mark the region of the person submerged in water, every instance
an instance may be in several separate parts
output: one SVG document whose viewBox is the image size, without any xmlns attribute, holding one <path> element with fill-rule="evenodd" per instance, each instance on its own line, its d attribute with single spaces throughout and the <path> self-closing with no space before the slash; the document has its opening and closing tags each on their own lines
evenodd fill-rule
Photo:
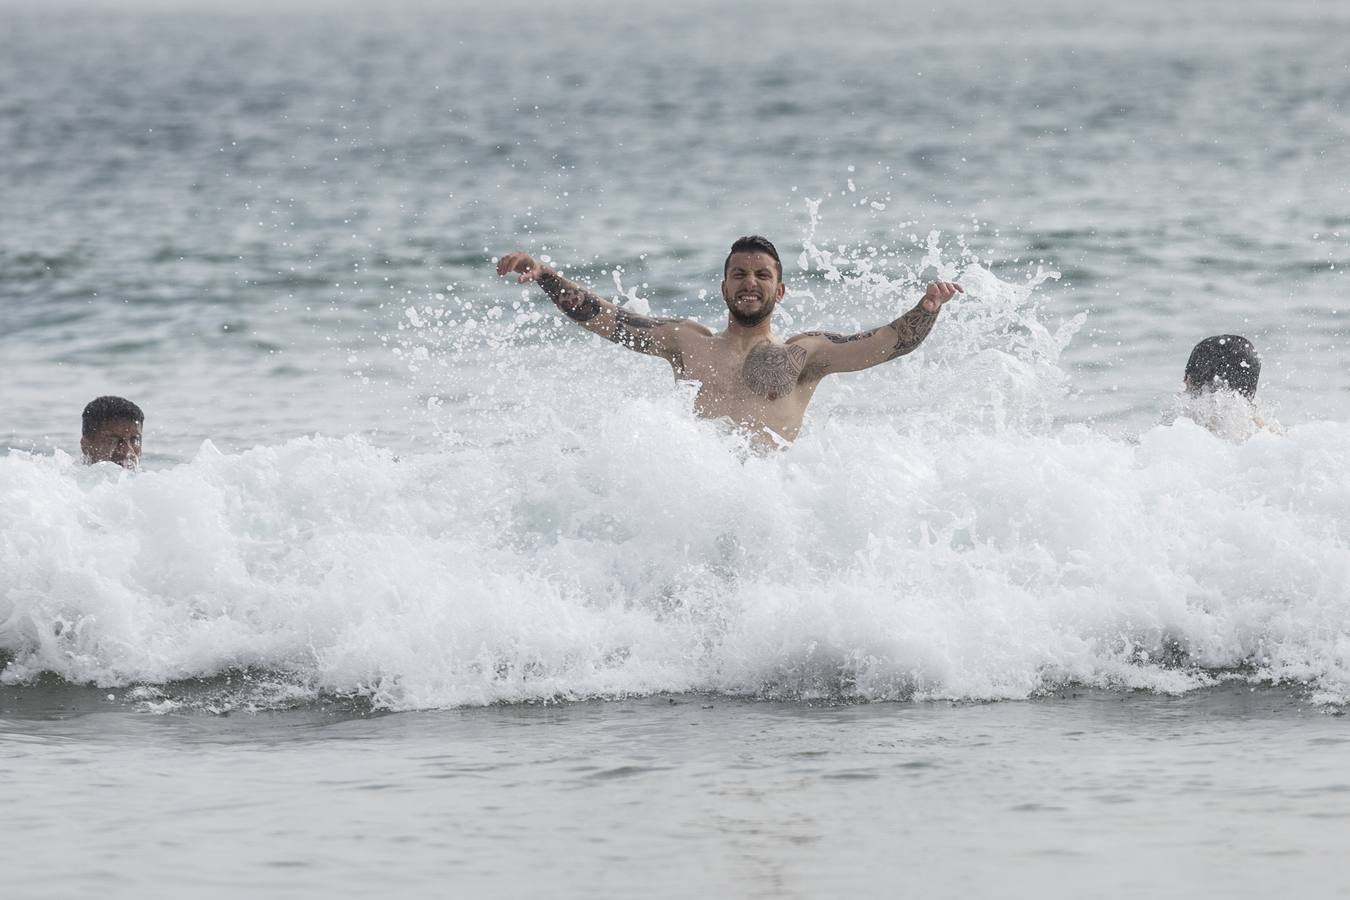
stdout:
<svg viewBox="0 0 1350 900">
<path fill-rule="evenodd" d="M 143 412 L 135 403 L 117 396 L 101 396 L 88 403 L 83 411 L 81 446 L 84 461 L 87 465 L 107 461 L 131 470 L 138 469 L 142 446 Z"/>
<path fill-rule="evenodd" d="M 1185 367 L 1184 384 L 1187 395 L 1198 396 L 1220 390 L 1235 391 L 1254 401 L 1261 368 L 1261 360 L 1252 343 L 1244 337 L 1236 335 L 1218 335 L 1201 340 L 1193 349 Z"/>
<path fill-rule="evenodd" d="M 912 352 L 929 334 L 943 305 L 963 289 L 958 283 L 942 281 L 930 283 L 916 306 L 889 324 L 851 335 L 809 331 L 783 340 L 772 332 L 771 315 L 786 293 L 779 254 L 772 243 L 759 235 L 736 239 L 725 261 L 721 292 L 729 314 L 726 328 L 718 333 L 693 320 L 635 315 L 563 277 L 555 268 L 523 252 L 507 253 L 496 262 L 498 275 L 516 274 L 518 283 L 537 283 L 566 316 L 583 327 L 631 350 L 667 359 L 677 379 L 698 383 L 694 409 L 704 418 L 725 418 L 748 431 L 757 446 L 770 447 L 794 440 L 800 431 L 805 410 L 821 380 L 827 375 L 870 368 Z"/>
<path fill-rule="evenodd" d="M 1208 337 L 1196 344 L 1187 361 L 1183 376 L 1184 394 L 1172 416 L 1189 418 L 1218 436 L 1237 442 L 1244 441 L 1260 430 L 1281 431 L 1279 424 L 1268 419 L 1255 402 L 1262 360 L 1251 342 L 1243 336 L 1229 334 Z"/>
</svg>

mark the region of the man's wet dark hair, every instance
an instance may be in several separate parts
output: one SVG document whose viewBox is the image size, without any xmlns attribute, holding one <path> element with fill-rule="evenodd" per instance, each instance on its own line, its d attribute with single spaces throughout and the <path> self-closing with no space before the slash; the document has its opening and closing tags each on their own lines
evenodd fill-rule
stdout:
<svg viewBox="0 0 1350 900">
<path fill-rule="evenodd" d="M 130 420 L 142 425 L 144 421 L 144 414 L 138 406 L 130 401 L 116 396 L 101 396 L 88 403 L 82 413 L 82 435 L 87 438 L 92 438 L 103 424 L 108 422 Z"/>
<path fill-rule="evenodd" d="M 1259 355 L 1249 340 L 1239 335 L 1219 335 L 1206 338 L 1195 346 L 1186 365 L 1184 378 L 1187 390 L 1195 394 L 1204 390 L 1225 387 L 1237 391 L 1249 398 L 1254 397 L 1259 379 L 1261 364 Z"/>
<path fill-rule="evenodd" d="M 775 247 L 768 239 L 758 235 L 742 236 L 732 244 L 724 265 L 724 279 L 728 273 L 731 256 L 739 252 L 762 252 L 768 254 L 776 263 L 778 279 L 782 282 L 782 264 L 778 252 Z"/>
</svg>

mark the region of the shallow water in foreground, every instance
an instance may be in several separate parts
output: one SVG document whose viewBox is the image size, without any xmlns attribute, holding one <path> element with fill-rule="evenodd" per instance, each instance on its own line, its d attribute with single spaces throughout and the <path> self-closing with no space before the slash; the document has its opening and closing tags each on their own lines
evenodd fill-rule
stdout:
<svg viewBox="0 0 1350 900">
<path fill-rule="evenodd" d="M 1197 896 L 1346 896 L 1350 886 L 1341 851 L 1350 807 L 1350 720 L 1306 704 L 1293 691 L 1231 684 L 1178 696 L 1090 691 L 993 704 L 889 703 L 825 706 L 744 701 L 709 695 L 670 695 L 635 700 L 379 714 L 329 707 L 224 716 L 149 713 L 94 689 L 48 684 L 0 688 L 0 775 L 8 787 L 2 862 L 22 876 L 22 896 L 327 897 L 401 896 L 596 897 L 1038 896 L 1042 897 Z"/>
</svg>

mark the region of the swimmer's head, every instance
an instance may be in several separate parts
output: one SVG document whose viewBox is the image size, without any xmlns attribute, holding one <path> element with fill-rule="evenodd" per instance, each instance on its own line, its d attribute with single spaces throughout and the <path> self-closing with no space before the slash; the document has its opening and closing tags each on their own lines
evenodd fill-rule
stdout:
<svg viewBox="0 0 1350 900">
<path fill-rule="evenodd" d="M 742 326 L 754 326 L 768 318 L 785 293 L 781 260 L 774 245 L 764 237 L 755 235 L 738 238 L 733 244 L 724 264 L 724 279 L 722 283 L 722 293 L 732 319 Z"/>
<path fill-rule="evenodd" d="M 733 257 L 739 253 L 765 253 L 774 261 L 778 278 L 782 280 L 782 269 L 781 260 L 775 246 L 768 239 L 758 235 L 752 235 L 739 238 L 732 244 L 729 254 L 724 263 L 724 277 L 729 273 Z"/>
<path fill-rule="evenodd" d="M 140 408 L 129 400 L 114 396 L 103 396 L 91 401 L 83 410 L 81 448 L 85 463 L 111 462 L 128 469 L 137 469 L 141 453 L 144 416 Z"/>
<path fill-rule="evenodd" d="M 1238 335 L 1219 335 L 1204 339 L 1195 346 L 1186 365 L 1184 379 L 1186 391 L 1191 394 L 1199 394 L 1224 389 L 1236 391 L 1249 398 L 1254 398 L 1259 378 L 1261 365 L 1260 358 L 1250 341 Z"/>
</svg>

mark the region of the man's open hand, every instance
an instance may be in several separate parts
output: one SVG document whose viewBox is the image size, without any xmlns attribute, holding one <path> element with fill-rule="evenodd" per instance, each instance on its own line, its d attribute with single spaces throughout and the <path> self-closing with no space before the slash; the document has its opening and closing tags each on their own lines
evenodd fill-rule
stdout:
<svg viewBox="0 0 1350 900">
<path fill-rule="evenodd" d="M 959 283 L 939 281 L 929 283 L 925 293 L 920 301 L 921 308 L 930 313 L 935 313 L 956 294 L 964 292 Z"/>
<path fill-rule="evenodd" d="M 556 270 L 550 266 L 535 259 L 527 253 L 517 251 L 505 254 L 497 261 L 497 274 L 503 276 L 513 273 L 518 275 L 517 282 L 523 284 L 535 281 L 542 275 L 549 273 L 556 274 Z"/>
</svg>

